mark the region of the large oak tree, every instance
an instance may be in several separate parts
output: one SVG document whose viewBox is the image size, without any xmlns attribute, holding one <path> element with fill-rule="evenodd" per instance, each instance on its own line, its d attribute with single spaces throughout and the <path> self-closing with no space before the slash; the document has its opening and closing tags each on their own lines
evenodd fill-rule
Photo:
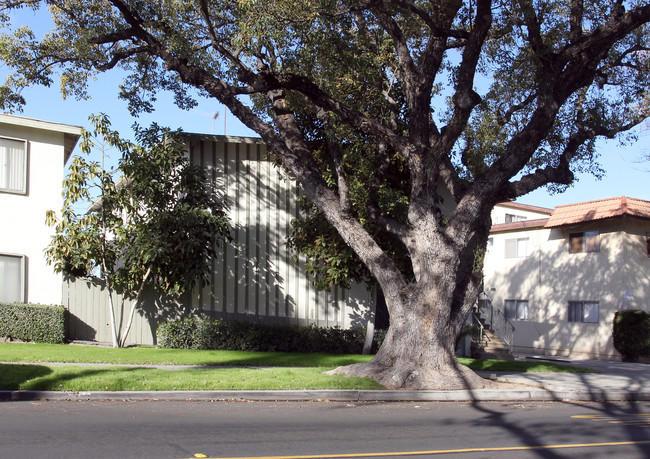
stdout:
<svg viewBox="0 0 650 459">
<path fill-rule="evenodd" d="M 233 114 L 263 138 L 277 158 L 300 183 L 306 195 L 378 282 L 386 298 L 391 325 L 383 345 L 372 362 L 339 369 L 346 374 L 370 376 L 390 388 L 431 388 L 480 387 L 485 383 L 473 373 L 458 366 L 453 343 L 478 296 L 483 254 L 490 226 L 490 212 L 496 202 L 519 197 L 541 186 L 567 186 L 579 168 L 597 171 L 595 141 L 599 137 L 612 138 L 630 130 L 648 116 L 649 5 L 645 1 L 521 0 L 186 0 L 9 0 L 0 2 L 5 13 L 20 6 L 49 6 L 54 22 L 52 33 L 38 40 L 24 28 L 0 40 L 0 56 L 15 72 L 0 90 L 1 105 L 14 110 L 24 103 L 19 90 L 32 84 L 50 84 L 59 73 L 64 94 L 84 95 L 85 83 L 97 73 L 122 69 L 126 76 L 119 90 L 133 112 L 151 110 L 152 96 L 161 89 L 174 92 L 178 106 L 191 108 L 194 97 L 210 97 L 226 105 Z"/>
</svg>

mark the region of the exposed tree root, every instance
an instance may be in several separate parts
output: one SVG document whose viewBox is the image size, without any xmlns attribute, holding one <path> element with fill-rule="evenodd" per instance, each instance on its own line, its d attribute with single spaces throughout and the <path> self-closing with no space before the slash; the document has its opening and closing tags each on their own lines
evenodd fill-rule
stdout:
<svg viewBox="0 0 650 459">
<path fill-rule="evenodd" d="M 425 390 L 468 390 L 495 387 L 493 382 L 482 378 L 466 367 L 459 364 L 438 369 L 419 365 L 404 365 L 396 364 L 389 366 L 372 360 L 368 362 L 339 367 L 325 373 L 342 375 L 349 377 L 370 377 L 388 389 Z"/>
</svg>

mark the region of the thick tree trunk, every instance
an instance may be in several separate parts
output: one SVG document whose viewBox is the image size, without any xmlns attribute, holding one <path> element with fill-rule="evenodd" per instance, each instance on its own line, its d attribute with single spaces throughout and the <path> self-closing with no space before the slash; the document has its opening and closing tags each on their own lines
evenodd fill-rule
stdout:
<svg viewBox="0 0 650 459">
<path fill-rule="evenodd" d="M 457 327 L 452 325 L 443 311 L 444 307 L 437 307 L 423 314 L 421 308 L 429 306 L 421 302 L 417 305 L 403 304 L 404 314 L 393 313 L 388 333 L 380 349 L 374 359 L 369 362 L 342 367 L 332 370 L 329 374 L 342 374 L 347 376 L 370 377 L 390 389 L 409 389 L 413 390 L 432 389 L 473 389 L 487 387 L 491 384 L 466 367 L 459 364 L 455 354 L 455 343 L 458 331 Z M 399 309 L 393 305 L 392 310 Z"/>
<path fill-rule="evenodd" d="M 470 238 L 472 242 L 464 244 L 450 243 L 437 235 L 430 233 L 418 243 L 419 250 L 410 253 L 416 272 L 416 282 L 405 286 L 387 283 L 382 284 L 390 316 L 390 327 L 387 335 L 375 358 L 369 362 L 335 369 L 330 373 L 350 376 L 371 377 L 389 389 L 473 389 L 493 386 L 493 382 L 485 380 L 466 367 L 459 364 L 455 352 L 456 339 L 477 299 L 482 269 L 481 244 L 482 237 Z"/>
</svg>

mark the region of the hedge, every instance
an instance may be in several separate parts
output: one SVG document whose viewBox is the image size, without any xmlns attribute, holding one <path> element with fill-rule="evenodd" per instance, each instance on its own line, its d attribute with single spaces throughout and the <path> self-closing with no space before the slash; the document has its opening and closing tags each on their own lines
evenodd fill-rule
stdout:
<svg viewBox="0 0 650 459">
<path fill-rule="evenodd" d="M 24 341 L 29 341 L 59 344 L 64 342 L 65 338 L 65 308 L 62 306 L 51 306 L 35 304 L 11 303 L 12 304 L 0 303 L 0 337 L 9 338 Z"/>
<path fill-rule="evenodd" d="M 352 354 L 362 352 L 366 332 L 362 328 L 344 329 L 337 327 L 319 327 L 312 325 L 267 324 L 248 322 L 229 321 L 200 316 L 171 320 L 159 325 L 157 332 L 157 342 L 160 347 L 172 348 L 252 351 L 275 351 L 282 352 Z"/>
<path fill-rule="evenodd" d="M 650 313 L 640 310 L 624 310 L 615 312 L 612 335 L 614 346 L 622 355 L 624 361 L 636 361 L 641 355 L 650 355 Z"/>
</svg>

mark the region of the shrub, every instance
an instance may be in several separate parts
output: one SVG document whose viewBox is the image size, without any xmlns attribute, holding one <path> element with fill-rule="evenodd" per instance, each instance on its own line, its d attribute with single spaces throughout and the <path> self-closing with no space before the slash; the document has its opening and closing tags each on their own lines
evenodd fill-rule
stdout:
<svg viewBox="0 0 650 459">
<path fill-rule="evenodd" d="M 624 310 L 616 312 L 613 325 L 613 340 L 614 346 L 622 355 L 624 361 L 637 361 L 639 356 L 650 354 L 650 314 L 641 310 Z"/>
<path fill-rule="evenodd" d="M 0 336 L 23 341 L 29 341 L 60 344 L 64 342 L 65 338 L 65 308 L 62 306 L 50 306 L 34 304 L 12 303 L 13 304 L 0 303 Z"/>
<path fill-rule="evenodd" d="M 338 327 L 319 327 L 315 325 L 269 324 L 222 320 L 202 316 L 170 320 L 158 326 L 158 346 L 169 348 L 181 348 L 227 350 L 295 352 L 303 353 L 318 352 L 344 354 L 361 352 L 365 335 L 364 330 L 359 328 L 345 329 Z"/>
<path fill-rule="evenodd" d="M 195 344 L 197 324 L 197 319 L 193 317 L 189 317 L 174 320 L 170 320 L 160 325 L 157 330 L 157 336 L 158 344 L 162 347 L 180 349 L 188 349 L 195 348 Z"/>
</svg>

